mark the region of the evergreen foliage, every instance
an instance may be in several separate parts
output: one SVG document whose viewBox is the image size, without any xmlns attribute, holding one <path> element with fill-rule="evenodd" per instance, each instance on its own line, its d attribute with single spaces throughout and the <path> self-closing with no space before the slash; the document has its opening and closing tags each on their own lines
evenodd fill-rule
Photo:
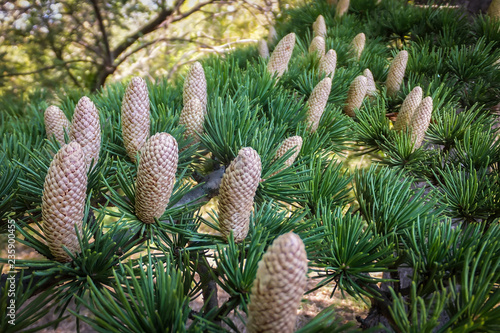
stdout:
<svg viewBox="0 0 500 333">
<path fill-rule="evenodd" d="M 16 260 L 16 299 L 18 323 L 38 331 L 37 322 L 52 306 L 62 315 L 72 300 L 78 305 L 70 313 L 100 332 L 173 332 L 238 331 L 238 320 L 245 323 L 251 291 L 260 261 L 271 243 L 284 233 L 295 232 L 304 243 L 309 263 L 309 292 L 330 285 L 369 304 L 371 314 L 360 320 L 362 328 L 375 327 L 397 332 L 491 332 L 500 331 L 500 147 L 495 109 L 500 93 L 499 21 L 484 15 L 471 19 L 459 8 L 421 7 L 397 0 L 352 0 L 348 12 L 340 17 L 328 1 L 311 1 L 284 11 L 275 26 L 279 38 L 295 32 L 296 43 L 286 72 L 280 77 L 267 71 L 267 60 L 260 58 L 256 46 L 236 49 L 232 54 L 210 56 L 201 61 L 207 84 L 207 110 L 199 143 L 184 135 L 186 128 L 178 124 L 183 105 L 183 79 L 147 81 L 150 105 L 150 134 L 169 132 L 179 145 L 179 157 L 172 194 L 164 213 L 151 224 L 142 223 L 135 212 L 137 170 L 141 159 L 133 163 L 124 146 L 120 116 L 126 83 L 112 84 L 89 96 L 99 111 L 102 136 L 100 157 L 88 174 L 87 198 L 81 235 L 75 228 L 82 252 L 75 255 L 65 249 L 72 261 L 64 264 L 53 259 L 42 231 L 41 206 L 45 175 L 60 144 L 45 135 L 43 110 L 55 103 L 70 120 L 83 91 L 68 91 L 57 96 L 48 96 L 42 91 L 20 100 L 7 96 L 0 101 L 0 233 L 8 233 L 8 219 L 16 220 L 17 240 L 45 256 L 45 260 Z M 216 211 L 206 204 L 216 196 L 223 173 L 243 147 L 252 147 L 260 156 L 262 171 L 249 221 L 247 236 L 237 242 L 233 234 L 221 235 Z M 330 93 L 316 132 L 309 131 L 307 121 L 307 99 L 325 74 L 319 71 L 319 58 L 307 52 L 313 37 L 312 25 L 321 14 L 326 22 L 326 50 L 336 50 L 337 64 Z M 410 124 L 398 132 L 393 125 L 405 97 L 418 85 L 433 104 L 431 119 L 422 146 L 416 145 Z M 368 68 L 373 74 L 377 93 L 366 97 L 352 118 L 343 113 L 350 84 Z M 336 317 L 334 307 L 328 307 L 297 332 L 336 332 L 356 330 L 355 324 L 344 324 Z M 400 91 L 388 94 L 386 82 L 391 61 L 404 49 L 409 54 Z M 291 167 L 284 164 L 294 153 L 293 148 L 278 158 L 274 157 L 282 142 L 293 135 L 302 137 L 302 147 Z M 350 42 L 358 33 L 366 34 L 366 45 L 359 58 L 350 51 Z M 7 313 L 7 274 L 1 275 L 0 313 Z M 0 320 L 0 332 L 14 332 L 3 316 Z M 353 167 L 359 156 L 372 164 L 367 168 Z M 190 300 L 203 299 L 203 309 L 192 310 Z M 217 303 L 217 287 L 230 297 Z M 79 312 L 83 306 L 93 314 L 87 317 Z M 8 258 L 1 258 L 6 272 L 10 266 Z M 278 41 L 270 41 L 271 53 Z"/>
</svg>

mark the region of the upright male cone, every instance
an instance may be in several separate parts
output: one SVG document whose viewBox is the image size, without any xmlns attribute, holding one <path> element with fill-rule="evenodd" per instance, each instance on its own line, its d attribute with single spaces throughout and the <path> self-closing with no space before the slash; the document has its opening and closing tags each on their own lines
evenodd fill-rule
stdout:
<svg viewBox="0 0 500 333">
<path fill-rule="evenodd" d="M 319 58 L 321 58 L 325 53 L 325 47 L 326 47 L 324 38 L 320 36 L 317 36 L 316 38 L 315 36 L 311 43 L 309 49 L 309 53 L 312 54 L 316 53 Z"/>
<path fill-rule="evenodd" d="M 186 138 L 190 137 L 193 138 L 193 143 L 196 143 L 200 141 L 199 135 L 203 132 L 204 117 L 204 113 L 203 108 L 200 102 L 197 98 L 192 98 L 184 107 L 181 113 L 179 120 L 179 125 L 185 126 L 186 130 L 184 134 Z"/>
<path fill-rule="evenodd" d="M 128 156 L 135 162 L 136 158 L 136 154 L 143 146 L 149 137 L 150 133 L 150 106 L 146 82 L 141 77 L 134 77 L 127 88 L 122 102 L 121 115 L 122 134 L 125 148 L 126 148 Z"/>
<path fill-rule="evenodd" d="M 359 61 L 360 58 L 365 46 L 366 38 L 364 33 L 360 33 L 356 35 L 352 41 L 351 46 L 351 51 L 358 61 Z"/>
<path fill-rule="evenodd" d="M 293 149 L 293 154 L 284 162 L 285 168 L 289 167 L 293 164 L 299 153 L 302 147 L 303 141 L 301 136 L 294 136 L 288 138 L 283 141 L 281 145 L 277 151 L 275 155 L 274 160 L 278 159 L 285 155 L 289 150 Z M 273 174 L 273 175 L 279 173 L 281 170 Z"/>
<path fill-rule="evenodd" d="M 387 92 L 388 96 L 392 96 L 396 95 L 399 91 L 404 78 L 407 63 L 408 59 L 408 53 L 405 49 L 397 54 L 392 63 L 389 69 L 387 78 L 386 82 Z"/>
<path fill-rule="evenodd" d="M 227 237 L 232 231 L 236 242 L 240 242 L 244 240 L 248 233 L 250 217 L 253 205 L 255 194 L 261 178 L 261 161 L 260 157 L 256 151 L 250 147 L 245 147 L 240 150 L 237 157 L 230 163 L 223 176 L 219 191 L 219 201 L 218 205 L 219 211 L 219 227 L 222 234 Z"/>
<path fill-rule="evenodd" d="M 164 212 L 168 204 L 175 182 L 175 174 L 177 169 L 178 157 L 178 146 L 174 137 L 167 133 L 156 133 L 146 142 L 141 151 L 140 160 L 137 175 L 136 186 L 135 211 L 138 218 L 143 222 L 147 224 L 154 223 L 154 218 L 160 218 Z"/>
<path fill-rule="evenodd" d="M 66 262 L 71 261 L 71 258 L 61 246 L 65 246 L 73 255 L 81 252 L 81 250 L 75 230 L 75 224 L 81 236 L 82 228 L 82 220 L 84 216 L 84 210 L 86 198 L 87 180 L 87 174 L 85 156 L 81 146 L 76 142 L 71 142 L 60 149 L 56 154 L 50 165 L 45 179 L 44 188 L 42 199 L 42 215 L 43 223 L 42 228 L 47 241 L 48 246 L 55 259 L 60 262 Z"/>
<path fill-rule="evenodd" d="M 488 16 L 489 16 L 495 19 L 500 19 L 500 0 L 493 0 L 490 4 L 487 11 Z"/>
<path fill-rule="evenodd" d="M 265 59 L 269 58 L 269 49 L 267 44 L 265 40 L 261 39 L 258 42 L 258 51 L 260 56 Z"/>
<path fill-rule="evenodd" d="M 394 124 L 394 130 L 400 131 L 405 129 L 409 124 L 412 118 L 415 111 L 418 107 L 422 101 L 423 91 L 419 86 L 416 86 L 407 96 L 404 101 L 401 107 L 396 120 Z"/>
<path fill-rule="evenodd" d="M 51 139 L 53 135 L 61 145 L 65 143 L 64 136 L 65 131 L 69 135 L 71 125 L 69 121 L 61 109 L 56 106 L 52 105 L 45 110 L 44 115 L 44 121 L 46 130 L 47 138 Z"/>
<path fill-rule="evenodd" d="M 196 98 L 198 99 L 203 107 L 204 112 L 206 112 L 207 100 L 207 84 L 204 71 L 202 66 L 199 62 L 195 62 L 191 67 L 188 73 L 184 82 L 183 91 L 183 103 L 184 105 L 188 104 L 189 100 Z"/>
<path fill-rule="evenodd" d="M 323 16 L 321 15 L 319 15 L 316 20 L 313 24 L 313 37 L 320 36 L 325 39 L 326 39 L 327 30 L 325 21 Z"/>
<path fill-rule="evenodd" d="M 347 115 L 351 117 L 355 117 L 355 110 L 360 108 L 361 106 L 367 91 L 367 78 L 361 75 L 355 78 L 353 82 L 352 82 L 348 91 L 348 96 L 344 107 L 344 111 Z"/>
<path fill-rule="evenodd" d="M 411 128 L 412 137 L 414 144 L 414 149 L 420 148 L 431 120 L 432 111 L 433 107 L 433 101 L 431 97 L 425 97 L 422 101 L 416 110 L 415 110 L 409 125 Z"/>
<path fill-rule="evenodd" d="M 311 132 L 315 132 L 319 126 L 319 122 L 323 113 L 325 107 L 328 101 L 328 99 L 331 89 L 332 81 L 330 77 L 326 77 L 316 85 L 311 94 L 307 102 L 307 122 L 309 125 L 309 129 Z"/>
<path fill-rule="evenodd" d="M 276 31 L 273 25 L 269 27 L 268 39 L 268 43 L 271 45 L 275 44 L 277 40 L 278 36 Z"/>
<path fill-rule="evenodd" d="M 308 267 L 305 247 L 300 237 L 290 232 L 277 237 L 269 247 L 259 263 L 256 277 L 252 286 L 248 311 L 247 329 L 249 333 L 265 332 L 290 333 L 294 331 L 297 315 L 297 311 L 308 281 L 306 276 Z"/>
<path fill-rule="evenodd" d="M 295 38 L 296 38 L 294 33 L 290 33 L 281 39 L 277 45 L 272 53 L 269 61 L 267 67 L 268 72 L 272 75 L 277 73 L 278 77 L 281 77 L 288 67 L 288 63 L 291 57 L 295 43 Z"/>
<path fill-rule="evenodd" d="M 87 167 L 88 170 L 92 162 L 94 168 L 99 159 L 99 155 L 101 146 L 101 131 L 98 111 L 93 102 L 88 97 L 84 96 L 79 101 L 75 109 L 72 122 L 70 134 L 70 139 L 79 143 L 85 155 Z"/>
<path fill-rule="evenodd" d="M 325 55 L 324 54 L 320 60 L 319 67 L 319 71 L 321 72 L 325 72 L 326 76 L 333 77 L 335 73 L 336 68 L 337 56 L 335 50 L 331 49 Z"/>
<path fill-rule="evenodd" d="M 350 0 L 338 0 L 336 8 L 336 17 L 341 17 L 348 11 L 350 4 Z"/>
<path fill-rule="evenodd" d="M 372 72 L 368 68 L 364 70 L 363 75 L 364 76 L 366 77 L 367 81 L 367 92 L 366 92 L 368 96 L 376 96 L 377 92 L 376 86 L 375 83 Z"/>
</svg>

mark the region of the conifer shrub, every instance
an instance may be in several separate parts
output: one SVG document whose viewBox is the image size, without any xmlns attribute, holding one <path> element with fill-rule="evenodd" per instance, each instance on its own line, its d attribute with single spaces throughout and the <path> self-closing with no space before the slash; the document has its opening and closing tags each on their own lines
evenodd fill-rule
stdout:
<svg viewBox="0 0 500 333">
<path fill-rule="evenodd" d="M 399 0 L 313 1 L 285 10 L 272 28 L 267 40 L 222 56 L 209 56 L 192 65 L 184 77 L 151 81 L 134 78 L 128 82 L 110 84 L 94 94 L 70 90 L 53 97 L 41 91 L 23 100 L 5 96 L 0 102 L 0 233 L 16 233 L 16 242 L 37 251 L 44 259 L 13 260 L 1 257 L 0 313 L 5 313 L 14 298 L 17 310 L 15 327 L 3 315 L 0 319 L 0 333 L 46 327 L 38 322 L 51 309 L 62 315 L 72 301 L 77 306 L 68 313 L 100 332 L 218 332 L 246 328 L 248 332 L 339 332 L 369 329 L 399 332 L 500 332 L 500 150 L 496 109 L 500 95 L 500 20 L 489 16 L 467 17 L 461 8 L 418 6 Z M 296 327 L 297 312 L 304 295 L 322 288 L 332 288 L 368 304 L 369 316 L 347 324 L 337 317 L 335 306 L 329 306 L 301 327 Z M 15 280 L 15 293 L 9 293 L 11 275 Z M 201 309 L 192 308 L 193 299 L 204 303 Z"/>
</svg>

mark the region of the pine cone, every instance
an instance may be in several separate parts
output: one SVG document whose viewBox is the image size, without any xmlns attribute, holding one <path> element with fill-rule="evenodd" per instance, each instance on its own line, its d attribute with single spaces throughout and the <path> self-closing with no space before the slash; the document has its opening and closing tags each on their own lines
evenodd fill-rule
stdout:
<svg viewBox="0 0 500 333">
<path fill-rule="evenodd" d="M 356 35 L 352 41 L 351 46 L 352 53 L 355 55 L 358 62 L 364 49 L 365 45 L 366 38 L 364 33 L 360 33 Z"/>
<path fill-rule="evenodd" d="M 377 91 L 374 79 L 372 73 L 369 69 L 365 69 L 364 73 L 363 71 L 363 77 L 364 75 L 367 79 L 367 95 L 370 96 L 375 96 L 377 95 Z"/>
<path fill-rule="evenodd" d="M 272 176 L 278 173 L 284 169 L 290 167 L 294 162 L 300 152 L 302 145 L 303 141 L 301 136 L 294 136 L 288 138 L 284 140 L 275 155 L 274 160 L 276 160 L 285 155 L 290 149 L 294 149 L 294 153 L 284 162 L 284 168 L 277 172 L 271 175 Z"/>
<path fill-rule="evenodd" d="M 269 29 L 268 38 L 268 42 L 270 45 L 274 45 L 276 42 L 278 38 L 277 32 L 276 31 L 274 27 L 275 26 L 270 26 Z"/>
<path fill-rule="evenodd" d="M 317 36 L 316 38 L 315 36 L 311 43 L 309 49 L 309 53 L 312 54 L 316 52 L 318 57 L 321 58 L 325 53 L 325 47 L 326 47 L 324 38 L 320 36 Z"/>
<path fill-rule="evenodd" d="M 193 139 L 193 143 L 196 143 L 200 141 L 199 134 L 203 133 L 204 115 L 203 108 L 200 102 L 197 98 L 192 98 L 184 107 L 181 113 L 179 120 L 179 125 L 184 125 L 186 129 L 184 136 L 185 138 L 192 137 Z"/>
<path fill-rule="evenodd" d="M 288 68 L 288 63 L 291 57 L 295 43 L 295 38 L 296 38 L 294 33 L 291 33 L 282 38 L 272 53 L 267 67 L 268 72 L 272 75 L 277 73 L 279 78 Z"/>
<path fill-rule="evenodd" d="M 136 154 L 143 146 L 149 137 L 150 131 L 150 107 L 147 86 L 145 81 L 141 78 L 135 76 L 130 83 L 127 88 L 122 102 L 121 115 L 122 133 L 124 145 L 131 160 L 135 162 L 136 160 Z"/>
<path fill-rule="evenodd" d="M 258 43 L 258 51 L 260 56 L 265 59 L 269 58 L 269 49 L 267 44 L 265 40 L 261 39 L 260 39 Z"/>
<path fill-rule="evenodd" d="M 414 144 L 414 149 L 420 148 L 426 132 L 430 123 L 433 107 L 433 101 L 431 97 L 425 97 L 422 101 L 418 107 L 415 111 L 412 117 L 411 124 L 410 123 L 411 129 L 412 137 Z"/>
<path fill-rule="evenodd" d="M 394 58 L 389 70 L 386 83 L 387 93 L 390 97 L 396 95 L 399 90 L 404 78 L 407 63 L 408 59 L 408 51 L 404 50 L 399 52 L 395 58 Z"/>
<path fill-rule="evenodd" d="M 93 169 L 98 162 L 101 145 L 101 130 L 100 126 L 99 113 L 93 102 L 88 97 L 84 96 L 79 101 L 74 112 L 70 134 L 70 139 L 79 143 L 85 155 L 86 159 L 87 169 L 89 169 L 93 160 Z"/>
<path fill-rule="evenodd" d="M 325 72 L 326 76 L 328 76 L 333 77 L 335 73 L 337 58 L 337 56 L 335 50 L 329 50 L 321 59 L 319 65 L 319 71 L 321 72 Z"/>
<path fill-rule="evenodd" d="M 314 37 L 319 36 L 323 38 L 324 39 L 326 39 L 327 31 L 326 24 L 323 16 L 321 15 L 319 15 L 316 20 L 313 24 L 313 35 Z"/>
<path fill-rule="evenodd" d="M 82 234 L 82 220 L 84 216 L 84 211 L 86 198 L 87 180 L 87 175 L 85 155 L 82 149 L 78 143 L 74 141 L 65 145 L 58 151 L 50 165 L 48 172 L 45 179 L 42 201 L 42 208 L 43 230 L 49 248 L 56 261 L 63 262 L 71 261 L 71 258 L 61 246 L 66 246 L 69 251 L 74 254 L 80 253 L 81 250 L 75 230 L 75 224 L 81 236 Z"/>
<path fill-rule="evenodd" d="M 400 131 L 405 129 L 410 122 L 413 116 L 415 111 L 421 103 L 423 95 L 422 89 L 417 85 L 407 96 L 404 101 L 401 107 L 394 125 L 394 130 Z"/>
<path fill-rule="evenodd" d="M 45 110 L 44 117 L 45 126 L 46 130 L 47 138 L 51 139 L 53 135 L 61 145 L 65 143 L 64 136 L 65 131 L 69 135 L 71 125 L 69 121 L 64 114 L 61 109 L 56 106 L 52 105 Z"/>
<path fill-rule="evenodd" d="M 147 224 L 154 223 L 154 218 L 160 218 L 164 212 L 168 204 L 175 182 L 175 174 L 177 169 L 178 157 L 178 146 L 174 137 L 167 133 L 157 133 L 150 138 L 142 148 L 136 183 L 136 198 L 135 208 L 137 217 L 143 222 Z"/>
<path fill-rule="evenodd" d="M 290 232 L 277 237 L 269 247 L 259 263 L 256 277 L 252 286 L 248 311 L 247 329 L 249 333 L 265 332 L 290 333 L 294 331 L 297 315 L 297 311 L 308 281 L 306 276 L 308 268 L 307 257 L 303 241 L 296 234 Z"/>
<path fill-rule="evenodd" d="M 261 178 L 261 161 L 260 157 L 255 150 L 249 147 L 245 147 L 240 150 L 237 157 L 234 159 L 226 170 L 222 179 L 219 191 L 219 227 L 222 234 L 227 237 L 232 231 L 236 242 L 240 242 L 244 240 L 248 233 L 250 216 L 252 209 L 256 191 Z"/>
<path fill-rule="evenodd" d="M 336 17 L 341 17 L 348 11 L 350 4 L 350 0 L 338 0 L 336 8 Z"/>
<path fill-rule="evenodd" d="M 351 117 L 355 117 L 355 109 L 359 109 L 361 107 L 362 103 L 367 91 L 367 80 L 365 76 L 357 76 L 351 84 L 348 93 L 346 104 L 344 107 L 344 111 L 347 115 Z"/>
<path fill-rule="evenodd" d="M 196 98 L 199 100 L 203 107 L 204 112 L 206 112 L 207 100 L 207 84 L 204 71 L 202 66 L 199 62 L 195 62 L 191 67 L 184 82 L 183 93 L 183 104 L 187 105 L 190 99 Z"/>
<path fill-rule="evenodd" d="M 499 19 L 500 17 L 500 0 L 493 0 L 488 8 L 487 13 L 491 18 Z"/>
<path fill-rule="evenodd" d="M 314 132 L 318 129 L 320 119 L 323 113 L 325 107 L 328 101 L 332 83 L 331 78 L 327 77 L 319 82 L 313 90 L 307 102 L 307 122 L 309 125 L 309 131 Z"/>
</svg>

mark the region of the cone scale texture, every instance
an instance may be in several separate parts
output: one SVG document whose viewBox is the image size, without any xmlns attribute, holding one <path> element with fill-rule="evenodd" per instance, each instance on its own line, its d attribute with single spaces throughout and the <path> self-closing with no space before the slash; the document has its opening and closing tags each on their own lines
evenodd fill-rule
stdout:
<svg viewBox="0 0 500 333">
<path fill-rule="evenodd" d="M 187 105 L 190 99 L 197 98 L 203 106 L 204 112 L 206 112 L 207 100 L 207 84 L 204 71 L 202 66 L 199 62 L 195 62 L 191 67 L 187 75 L 184 83 L 183 92 L 183 104 Z"/>
<path fill-rule="evenodd" d="M 88 97 L 84 96 L 79 101 L 74 112 L 70 134 L 70 140 L 79 143 L 86 157 L 87 169 L 89 169 L 93 160 L 93 166 L 94 168 L 99 159 L 99 155 L 101 146 L 101 131 L 98 111 L 93 102 Z"/>
<path fill-rule="evenodd" d="M 314 132 L 317 130 L 322 115 L 330 94 L 332 82 L 331 78 L 327 77 L 318 83 L 312 92 L 307 102 L 307 121 L 309 128 L 310 132 Z"/>
<path fill-rule="evenodd" d="M 269 44 L 271 45 L 275 44 L 278 38 L 277 32 L 276 31 L 273 25 L 269 27 L 268 40 Z"/>
<path fill-rule="evenodd" d="M 64 135 L 65 131 L 69 136 L 71 125 L 69 121 L 61 109 L 56 106 L 52 105 L 47 108 L 44 113 L 44 120 L 46 131 L 47 138 L 51 139 L 54 135 L 56 139 L 60 144 L 65 144 Z"/>
<path fill-rule="evenodd" d="M 267 69 L 269 73 L 273 74 L 277 73 L 278 77 L 282 76 L 284 72 L 288 69 L 288 63 L 291 57 L 295 43 L 295 38 L 296 38 L 294 33 L 290 33 L 281 39 L 275 48 L 271 55 L 270 59 L 268 63 Z"/>
<path fill-rule="evenodd" d="M 311 43 L 309 49 L 309 53 L 312 54 L 316 53 L 318 57 L 322 58 L 321 57 L 325 54 L 325 47 L 326 47 L 324 38 L 320 36 L 317 36 L 316 38 L 315 36 Z"/>
<path fill-rule="evenodd" d="M 500 19 L 500 0 L 493 0 L 488 8 L 487 12 L 488 16 L 489 16 L 496 19 Z"/>
<path fill-rule="evenodd" d="M 433 107 L 433 101 L 431 97 L 425 97 L 422 101 L 414 113 L 410 124 L 411 128 L 412 138 L 414 142 L 414 149 L 420 148 L 431 120 L 432 111 Z"/>
<path fill-rule="evenodd" d="M 307 283 L 307 257 L 304 245 L 300 237 L 290 232 L 280 236 L 271 244 L 259 263 L 256 277 L 252 286 L 248 311 L 247 329 L 249 333 L 268 332 L 290 333 L 294 331 L 297 315 L 297 311 Z"/>
<path fill-rule="evenodd" d="M 87 169 L 85 157 L 83 150 L 77 142 L 71 142 L 63 147 L 58 151 L 50 165 L 44 184 L 44 190 L 42 198 L 42 208 L 43 230 L 49 248 L 56 261 L 63 262 L 68 262 L 72 259 L 61 246 L 65 246 L 71 253 L 76 254 L 81 252 L 81 250 L 75 230 L 75 224 L 81 235 L 86 197 L 87 181 Z"/>
<path fill-rule="evenodd" d="M 135 211 L 138 218 L 143 222 L 147 224 L 154 223 L 154 218 L 160 218 L 163 214 L 168 204 L 175 182 L 175 174 L 177 169 L 178 157 L 178 146 L 174 137 L 167 133 L 157 133 L 150 138 L 142 148 L 140 160 L 137 175 L 136 186 Z"/>
<path fill-rule="evenodd" d="M 422 101 L 423 93 L 422 89 L 418 85 L 408 94 L 403 103 L 396 119 L 394 126 L 394 130 L 398 131 L 403 130 L 407 127 L 411 120 L 415 111 L 418 107 Z"/>
<path fill-rule="evenodd" d="M 149 137 L 150 131 L 150 106 L 146 82 L 142 78 L 134 77 L 127 88 L 122 102 L 121 115 L 123 141 L 129 157 L 135 162 L 136 158 L 136 154 L 143 146 Z"/>
<path fill-rule="evenodd" d="M 363 73 L 363 76 L 365 76 L 367 80 L 367 90 L 366 94 L 369 96 L 376 96 L 377 92 L 377 91 L 374 79 L 372 73 L 369 69 L 365 69 Z"/>
<path fill-rule="evenodd" d="M 346 104 L 344 107 L 344 111 L 347 115 L 351 117 L 355 117 L 355 109 L 359 109 L 361 106 L 367 91 L 367 80 L 365 76 L 357 76 L 351 84 L 348 93 Z"/>
<path fill-rule="evenodd" d="M 274 160 L 278 159 L 285 155 L 289 150 L 293 149 L 293 153 L 284 163 L 285 167 L 279 171 L 270 176 L 272 176 L 289 167 L 293 164 L 297 157 L 300 152 L 303 142 L 302 136 L 294 136 L 288 138 L 284 140 L 275 155 Z"/>
<path fill-rule="evenodd" d="M 225 237 L 229 236 L 232 230 L 235 242 L 240 242 L 244 240 L 248 233 L 250 217 L 257 188 L 261 178 L 261 161 L 260 157 L 255 150 L 249 147 L 245 147 L 240 150 L 237 157 L 234 159 L 226 170 L 222 179 L 219 191 L 219 201 L 218 205 L 219 211 L 219 227 L 221 232 Z"/>
<path fill-rule="evenodd" d="M 330 50 L 320 59 L 319 70 L 321 72 L 325 72 L 326 75 L 332 77 L 334 76 L 336 67 L 337 57 L 335 50 Z"/>
<path fill-rule="evenodd" d="M 356 35 L 352 41 L 351 46 L 352 53 L 353 53 L 358 61 L 359 61 L 360 58 L 365 46 L 366 38 L 364 33 L 358 33 L 360 34 Z"/>
<path fill-rule="evenodd" d="M 267 44 L 265 40 L 261 39 L 258 43 L 258 51 L 260 56 L 265 59 L 269 58 L 269 49 Z"/>
<path fill-rule="evenodd" d="M 193 143 L 196 143 L 200 141 L 199 134 L 203 133 L 204 115 L 203 107 L 198 99 L 194 98 L 189 101 L 184 107 L 181 113 L 179 120 L 179 125 L 185 126 L 186 130 L 184 134 L 185 138 L 189 137 L 193 138 Z"/>
<path fill-rule="evenodd" d="M 325 21 L 323 16 L 321 15 L 319 15 L 316 20 L 313 24 L 313 35 L 314 37 L 319 36 L 325 39 L 326 39 L 327 30 Z"/>
<path fill-rule="evenodd" d="M 397 54 L 392 63 L 389 69 L 387 79 L 386 81 L 387 93 L 390 97 L 396 95 L 399 91 L 404 78 L 407 63 L 408 59 L 408 53 L 405 49 Z"/>
</svg>

